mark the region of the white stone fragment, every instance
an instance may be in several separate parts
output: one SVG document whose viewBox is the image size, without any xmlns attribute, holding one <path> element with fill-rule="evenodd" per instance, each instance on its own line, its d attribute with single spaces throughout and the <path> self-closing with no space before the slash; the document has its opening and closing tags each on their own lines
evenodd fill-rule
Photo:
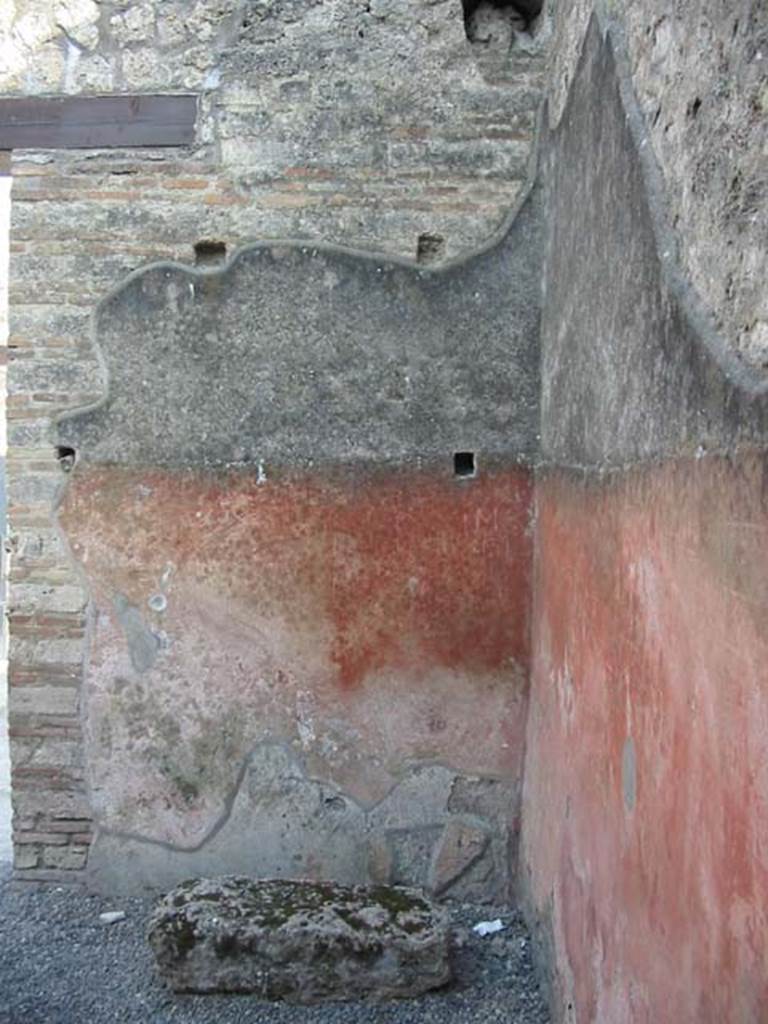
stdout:
<svg viewBox="0 0 768 1024">
<path fill-rule="evenodd" d="M 477 934 L 482 937 L 500 932 L 505 927 L 501 919 L 498 918 L 490 921 L 482 921 L 473 926 L 473 931 Z"/>
<path fill-rule="evenodd" d="M 108 911 L 100 914 L 99 917 L 100 922 L 106 925 L 114 924 L 125 919 L 127 915 L 122 911 Z"/>
</svg>

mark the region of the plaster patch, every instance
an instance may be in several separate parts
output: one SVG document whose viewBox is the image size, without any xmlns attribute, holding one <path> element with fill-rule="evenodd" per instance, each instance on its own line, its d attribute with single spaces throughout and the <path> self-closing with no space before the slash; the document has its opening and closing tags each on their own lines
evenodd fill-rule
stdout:
<svg viewBox="0 0 768 1024">
<path fill-rule="evenodd" d="M 634 739 L 630 736 L 625 741 L 622 754 L 622 789 L 625 808 L 629 814 L 634 810 L 636 801 L 637 771 Z"/>
<path fill-rule="evenodd" d="M 158 652 L 161 646 L 159 639 L 145 623 L 137 607 L 129 602 L 125 596 L 118 593 L 113 600 L 113 605 L 119 622 L 123 629 L 133 667 L 140 673 L 147 672 L 154 664 Z"/>
</svg>

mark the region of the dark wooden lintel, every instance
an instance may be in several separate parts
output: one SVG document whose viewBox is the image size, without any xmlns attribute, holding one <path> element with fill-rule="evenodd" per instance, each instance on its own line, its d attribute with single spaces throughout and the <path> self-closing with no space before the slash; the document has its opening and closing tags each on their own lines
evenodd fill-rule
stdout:
<svg viewBox="0 0 768 1024">
<path fill-rule="evenodd" d="M 26 97 L 0 99 L 0 151 L 20 148 L 47 149 L 69 149 L 155 147 L 177 147 L 194 143 L 197 100 L 196 95 L 166 95 L 124 94 L 104 96 L 75 96 L 48 98 Z"/>
</svg>

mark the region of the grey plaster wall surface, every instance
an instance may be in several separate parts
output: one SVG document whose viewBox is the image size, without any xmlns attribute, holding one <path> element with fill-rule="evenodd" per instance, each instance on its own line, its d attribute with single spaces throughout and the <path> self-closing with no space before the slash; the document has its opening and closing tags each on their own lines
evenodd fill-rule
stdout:
<svg viewBox="0 0 768 1024">
<path fill-rule="evenodd" d="M 530 459 L 536 450 L 538 425 L 539 207 L 532 194 L 501 238 L 474 258 L 435 270 L 331 248 L 275 243 L 246 248 L 222 271 L 196 272 L 174 265 L 159 265 L 136 274 L 101 305 L 96 320 L 96 334 L 105 365 L 106 397 L 93 411 L 72 414 L 59 423 L 59 441 L 92 462 L 205 468 L 277 462 L 305 466 L 324 461 L 440 459 L 456 450 L 474 450 L 489 456 Z"/>
<path fill-rule="evenodd" d="M 557 127 L 541 139 L 547 215 L 542 330 L 542 456 L 545 462 L 576 466 L 615 465 L 666 455 L 721 450 L 764 440 L 768 432 L 768 386 L 756 370 L 745 366 L 714 328 L 675 261 L 661 191 L 643 152 L 648 147 L 641 113 L 633 103 L 627 79 L 618 72 L 610 37 L 604 40 L 596 18 L 592 20 L 572 89 Z"/>
<path fill-rule="evenodd" d="M 768 253 L 768 8 L 762 0 L 672 0 L 647 0 L 623 4 L 610 0 L 552 0 L 548 5 L 554 26 L 548 87 L 553 123 L 560 118 L 590 13 L 596 8 L 612 26 L 631 67 L 631 85 L 648 126 L 648 143 L 657 159 L 666 185 L 665 201 L 672 230 L 668 243 L 678 249 L 681 264 L 726 342 L 744 362 L 764 370 L 768 356 L 768 293 L 765 288 Z"/>
</svg>

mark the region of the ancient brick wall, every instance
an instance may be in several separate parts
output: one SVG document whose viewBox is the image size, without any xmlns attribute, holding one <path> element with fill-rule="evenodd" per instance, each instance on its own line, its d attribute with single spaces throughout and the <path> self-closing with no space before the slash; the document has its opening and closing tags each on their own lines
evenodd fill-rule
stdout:
<svg viewBox="0 0 768 1024">
<path fill-rule="evenodd" d="M 462 253 L 488 235 L 521 186 L 541 74 L 539 44 L 486 13 L 465 30 L 455 3 L 121 5 L 80 2 L 4 15 L 17 64 L 4 80 L 8 91 L 183 88 L 201 91 L 198 144 L 187 151 L 16 154 L 13 242 L 9 459 L 13 524 L 11 694 L 18 877 L 70 877 L 87 862 L 94 808 L 103 824 L 97 872 L 111 884 L 215 869 L 249 845 L 274 864 L 290 850 L 303 872 L 422 882 L 457 895 L 509 895 L 525 751 L 522 860 L 527 904 L 559 1018 L 573 1023 L 625 1020 L 764 1021 L 766 1014 L 765 738 L 768 709 L 764 696 L 766 394 L 759 372 L 764 342 L 761 149 L 765 128 L 758 7 L 635 4 L 592 26 L 578 74 L 574 70 L 590 5 L 564 2 L 556 11 L 552 130 L 543 139 L 544 297 L 540 368 L 535 353 L 538 227 L 523 217 L 476 259 L 441 270 L 309 244 L 251 247 L 221 276 L 156 266 L 112 294 L 96 324 L 115 386 L 101 376 L 92 348 L 95 304 L 130 271 L 159 257 L 201 264 L 262 235 L 352 242 L 427 261 Z M 248 362 L 267 407 L 282 386 L 296 395 L 280 409 L 316 408 L 315 395 L 331 395 L 319 475 L 301 429 L 291 452 L 279 416 L 268 432 L 270 459 L 193 419 L 192 438 L 146 433 L 141 388 L 156 422 L 202 393 L 199 388 L 164 404 L 146 346 L 172 335 L 163 358 L 196 350 L 223 360 L 210 320 L 224 317 L 229 287 L 252 274 L 247 323 L 231 335 L 266 346 L 257 288 L 267 287 L 287 372 L 277 380 Z M 418 401 L 402 373 L 369 374 L 371 352 L 420 354 L 450 341 L 444 391 L 452 403 L 399 434 Z M 493 456 L 472 481 L 450 478 L 464 415 Z M 269 718 L 237 713 L 254 682 L 291 700 Z M 51 453 L 50 415 L 100 399 L 100 406 L 61 425 L 61 466 Z M 81 451 L 60 511 L 72 558 L 50 519 L 72 446 Z M 329 324 L 340 341 L 313 375 L 301 344 L 318 344 Z M 530 462 L 538 455 L 535 536 L 529 531 Z M 524 407 L 534 412 L 521 431 L 508 427 Z M 541 369 L 541 425 L 531 389 Z M 396 458 L 375 431 L 392 427 Z M 247 662 L 260 629 L 262 665 Z M 496 386 L 511 396 L 481 406 Z"/>
<path fill-rule="evenodd" d="M 10 764 L 9 742 L 7 731 L 7 679 L 6 656 L 7 632 L 4 628 L 2 640 L 2 681 L 0 685 L 0 859 L 6 862 L 12 858 L 11 837 Z M 4 396 L 6 379 L 7 329 L 8 242 L 10 213 L 10 159 L 0 157 L 0 353 L 3 357 L 0 372 L 0 387 Z M 0 514 L 2 518 L 2 533 L 5 541 L 6 516 L 5 509 L 5 420 L 0 427 L 0 452 L 2 463 Z M 5 569 L 2 574 L 3 593 L 2 597 L 3 611 L 5 603 Z M 7 555 L 3 550 L 3 565 Z"/>
<path fill-rule="evenodd" d="M 63 478 L 51 441 L 51 417 L 97 399 L 102 387 L 92 341 L 92 315 L 97 302 L 129 273 L 154 260 L 213 261 L 250 240 L 265 237 L 322 238 L 427 260 L 448 258 L 482 243 L 499 225 L 517 195 L 526 171 L 542 75 L 542 52 L 530 37 L 518 37 L 508 56 L 467 41 L 459 0 L 347 3 L 161 2 L 49 4 L 17 1 L 2 8 L 3 94 L 191 91 L 200 95 L 196 144 L 188 149 L 14 152 L 10 303 L 9 465 L 12 562 L 10 602 L 10 723 L 14 778 L 16 868 L 20 878 L 64 877 L 86 862 L 92 829 L 83 753 L 81 687 L 87 650 L 87 591 L 52 524 L 50 509 Z"/>
</svg>

